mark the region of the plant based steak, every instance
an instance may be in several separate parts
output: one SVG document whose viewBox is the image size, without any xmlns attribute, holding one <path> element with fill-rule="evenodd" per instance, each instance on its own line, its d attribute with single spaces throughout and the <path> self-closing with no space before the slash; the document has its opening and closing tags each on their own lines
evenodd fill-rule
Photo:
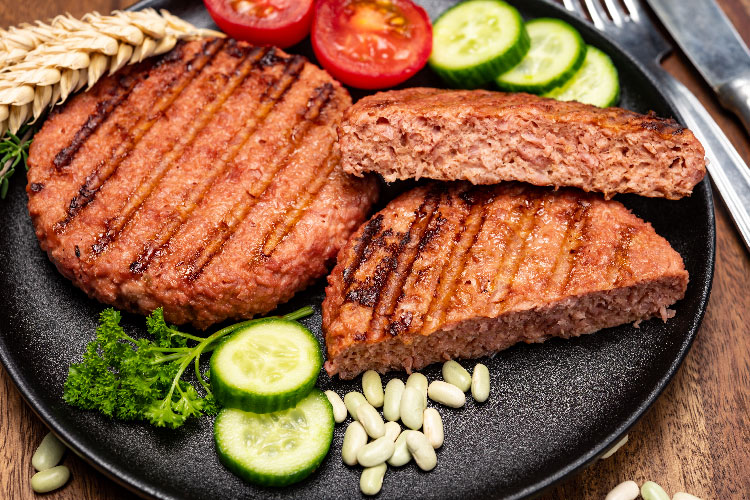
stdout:
<svg viewBox="0 0 750 500">
<path fill-rule="evenodd" d="M 541 342 L 552 337 L 567 338 L 658 315 L 665 320 L 674 313 L 666 308 L 684 296 L 689 277 L 679 254 L 647 224 L 618 202 L 572 189 L 555 190 L 516 183 L 484 186 L 456 183 L 435 183 L 413 189 L 394 200 L 357 230 L 338 257 L 338 262 L 330 277 L 323 308 L 323 324 L 328 352 L 327 373 L 349 379 L 370 368 L 382 372 L 393 369 L 418 370 L 431 363 L 454 358 L 474 358 L 500 351 L 518 342 Z"/>
<path fill-rule="evenodd" d="M 575 102 L 563 102 L 527 94 L 484 91 L 456 91 L 422 88 L 411 88 L 380 93 L 363 98 L 347 111 L 339 131 L 343 169 L 358 176 L 366 172 L 378 172 L 388 181 L 422 177 L 441 180 L 467 180 L 475 184 L 490 184 L 511 180 L 527 182 L 539 186 L 569 186 L 604 193 L 607 198 L 616 193 L 635 193 L 643 196 L 676 199 L 689 195 L 694 187 L 705 176 L 705 160 L 703 147 L 690 131 L 673 121 L 616 108 L 605 109 Z"/>
<path fill-rule="evenodd" d="M 29 156 L 28 206 L 41 245 L 60 271 L 88 294 L 105 303 L 143 314 L 162 306 L 169 322 L 205 328 L 221 320 L 245 318 L 268 312 L 327 272 L 327 267 L 351 233 L 363 222 L 378 192 L 375 180 L 349 177 L 340 170 L 335 128 L 351 101 L 347 92 L 329 75 L 300 56 L 291 56 L 272 48 L 260 48 L 232 40 L 208 39 L 179 44 L 171 53 L 122 70 L 69 102 L 61 111 L 52 114 L 34 139 Z"/>
</svg>

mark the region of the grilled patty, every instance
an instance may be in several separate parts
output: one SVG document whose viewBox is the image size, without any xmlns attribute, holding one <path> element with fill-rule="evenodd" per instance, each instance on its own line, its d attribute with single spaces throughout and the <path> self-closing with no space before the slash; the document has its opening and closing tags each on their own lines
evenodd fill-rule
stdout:
<svg viewBox="0 0 750 500">
<path fill-rule="evenodd" d="M 541 342 L 553 336 L 566 338 L 659 315 L 665 320 L 672 312 L 665 309 L 684 296 L 689 277 L 679 254 L 646 223 L 628 211 L 621 203 L 571 189 L 554 190 L 517 183 L 484 186 L 456 183 L 435 183 L 409 191 L 387 205 L 356 232 L 338 256 L 338 262 L 330 277 L 323 308 L 323 324 L 328 352 L 327 373 L 350 379 L 365 370 L 419 369 L 431 363 L 454 358 L 472 358 L 490 354 L 519 342 Z"/>
<path fill-rule="evenodd" d="M 62 110 L 51 115 L 35 138 L 29 155 L 28 206 L 41 245 L 60 271 L 88 294 L 105 303 L 143 314 L 161 306 L 170 323 L 191 323 L 200 328 L 228 318 L 244 318 L 269 311 L 321 276 L 353 230 L 363 221 L 377 193 L 373 179 L 356 179 L 341 172 L 335 131 L 344 110 L 352 103 L 347 92 L 325 72 L 298 56 L 294 57 L 272 48 L 257 48 L 242 42 L 209 39 L 181 44 L 164 56 L 125 69 L 99 82 L 93 89 L 72 99 Z"/>
<path fill-rule="evenodd" d="M 675 122 L 616 108 L 603 109 L 575 102 L 562 102 L 526 94 L 507 94 L 482 90 L 456 91 L 421 88 L 412 88 L 380 93 L 363 98 L 347 111 L 339 131 L 343 170 L 356 175 L 371 172 L 378 172 L 388 181 L 423 177 L 441 180 L 464 179 L 476 184 L 490 184 L 511 180 L 528 182 L 540 186 L 570 186 L 611 195 L 617 193 L 636 193 L 644 196 L 677 199 L 690 194 L 693 188 L 705 175 L 704 149 L 692 133 Z"/>
</svg>

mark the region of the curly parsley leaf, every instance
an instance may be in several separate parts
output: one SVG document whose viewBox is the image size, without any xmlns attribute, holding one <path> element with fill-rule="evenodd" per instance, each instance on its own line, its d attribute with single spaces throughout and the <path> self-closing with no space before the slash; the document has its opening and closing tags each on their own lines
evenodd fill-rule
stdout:
<svg viewBox="0 0 750 500">
<path fill-rule="evenodd" d="M 258 320 L 250 320 L 227 327 L 205 338 L 187 334 L 166 323 L 161 307 L 146 318 L 147 331 L 152 339 L 135 339 L 127 335 L 120 324 L 121 313 L 110 307 L 101 312 L 95 340 L 88 344 L 81 363 L 71 364 L 64 386 L 63 399 L 72 405 L 87 410 L 96 410 L 107 416 L 123 420 L 145 420 L 156 426 L 176 428 L 184 424 L 188 418 L 217 414 L 218 408 L 207 381 L 210 376 L 209 372 L 200 373 L 199 363 L 201 355 L 212 351 L 224 337 Z M 193 384 L 181 378 L 190 364 L 194 365 L 195 374 L 202 387 L 202 395 Z M 283 317 L 287 319 L 296 320 L 312 314 L 312 308 L 305 307 Z M 196 344 L 189 347 L 188 342 Z"/>
</svg>

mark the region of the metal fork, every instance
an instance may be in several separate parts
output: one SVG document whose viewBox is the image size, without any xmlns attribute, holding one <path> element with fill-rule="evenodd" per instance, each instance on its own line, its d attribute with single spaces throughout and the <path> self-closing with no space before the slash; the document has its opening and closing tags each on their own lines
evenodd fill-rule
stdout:
<svg viewBox="0 0 750 500">
<path fill-rule="evenodd" d="M 625 8 L 616 0 L 584 0 L 562 0 L 563 6 L 586 20 L 586 11 L 596 28 L 610 36 L 647 68 L 659 85 L 660 90 L 670 98 L 686 126 L 694 132 L 703 145 L 709 160 L 707 168 L 712 180 L 721 195 L 746 246 L 750 251 L 750 170 L 726 136 L 700 102 L 684 85 L 669 74 L 659 63 L 672 47 L 651 22 L 639 0 L 622 0 Z"/>
</svg>

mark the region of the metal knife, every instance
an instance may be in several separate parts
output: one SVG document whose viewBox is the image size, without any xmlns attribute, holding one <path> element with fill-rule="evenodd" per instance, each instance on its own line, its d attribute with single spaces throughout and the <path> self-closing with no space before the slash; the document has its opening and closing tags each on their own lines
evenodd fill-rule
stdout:
<svg viewBox="0 0 750 500">
<path fill-rule="evenodd" d="M 722 105 L 736 114 L 740 118 L 748 132 L 750 132 L 750 52 L 728 18 L 714 0 L 646 0 L 672 36 L 704 78 L 717 94 Z"/>
</svg>

